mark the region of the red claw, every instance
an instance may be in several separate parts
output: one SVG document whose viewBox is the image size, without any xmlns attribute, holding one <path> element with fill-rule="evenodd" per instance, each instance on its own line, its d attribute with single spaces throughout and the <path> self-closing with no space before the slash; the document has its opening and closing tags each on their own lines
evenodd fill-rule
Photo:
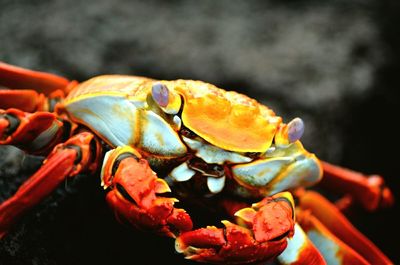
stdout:
<svg viewBox="0 0 400 265">
<path fill-rule="evenodd" d="M 112 177 L 111 184 L 112 189 L 107 195 L 107 202 L 114 211 L 119 220 L 124 219 L 134 226 L 140 229 L 150 230 L 163 235 L 174 237 L 184 231 L 188 231 L 192 229 L 192 222 L 190 216 L 182 209 L 174 208 L 174 204 L 177 200 L 173 198 L 161 197 L 156 193 L 169 192 L 169 187 L 165 181 L 156 177 L 155 173 L 150 168 L 146 159 L 141 159 L 139 153 L 137 157 L 131 156 L 125 158 L 119 162 L 118 168 Z M 112 163 L 106 166 L 107 168 L 112 167 L 116 160 L 108 160 Z M 118 160 L 118 155 L 112 158 Z"/>
<path fill-rule="evenodd" d="M 189 231 L 192 229 L 193 225 L 192 221 L 188 213 L 187 213 L 182 209 L 177 209 L 175 207 L 171 215 L 167 218 L 167 222 L 170 226 L 174 227 L 180 231 Z"/>
<path fill-rule="evenodd" d="M 240 225 L 224 220 L 222 222 L 226 228 L 219 228 L 211 226 L 183 233 L 176 240 L 176 250 L 186 256 L 186 258 L 202 262 L 226 264 L 253 263 L 253 262 L 269 260 L 280 254 L 287 246 L 287 237 L 293 234 L 294 221 L 293 210 L 293 202 L 289 193 L 282 193 L 265 199 L 249 208 L 245 208 L 238 211 L 235 215 L 239 217 L 237 221 Z"/>
<path fill-rule="evenodd" d="M 176 250 L 186 256 L 186 258 L 202 262 L 226 264 L 234 264 L 247 263 L 272 259 L 283 251 L 286 247 L 287 243 L 285 237 L 277 240 L 260 242 L 254 239 L 252 232 L 248 229 L 232 223 L 228 221 L 223 221 L 225 229 L 212 226 L 206 228 L 202 228 L 192 231 L 186 232 L 177 238 L 176 243 Z"/>
</svg>

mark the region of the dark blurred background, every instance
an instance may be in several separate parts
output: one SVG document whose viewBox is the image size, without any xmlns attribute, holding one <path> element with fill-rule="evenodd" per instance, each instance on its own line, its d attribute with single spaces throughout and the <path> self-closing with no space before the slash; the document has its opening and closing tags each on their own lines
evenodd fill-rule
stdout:
<svg viewBox="0 0 400 265">
<path fill-rule="evenodd" d="M 0 60 L 28 68 L 56 73 L 80 81 L 99 74 L 110 73 L 142 75 L 160 79 L 188 78 L 207 81 L 220 87 L 245 93 L 268 105 L 286 120 L 301 116 L 307 125 L 303 143 L 321 158 L 370 174 L 377 173 L 382 174 L 399 199 L 398 152 L 400 148 L 397 129 L 398 115 L 400 55 L 400 2 L 395 0 L 314 1 L 310 0 L 284 1 L 163 1 L 113 0 L 83 1 L 39 0 L 0 0 Z M 174 253 L 173 241 L 139 233 L 117 224 L 104 201 L 104 195 L 96 177 L 82 176 L 57 190 L 54 195 L 28 214 L 0 244 L 0 264 L 160 264 L 164 263 L 191 264 Z M 371 214 L 355 208 L 349 215 L 353 223 L 385 252 L 396 264 L 400 263 L 399 230 L 400 219 L 396 214 L 400 208 L 398 203 L 392 208 Z M 0 147 L 0 199 L 5 199 L 15 191 L 20 183 L 40 165 L 41 157 L 26 156 L 12 147 Z"/>
</svg>

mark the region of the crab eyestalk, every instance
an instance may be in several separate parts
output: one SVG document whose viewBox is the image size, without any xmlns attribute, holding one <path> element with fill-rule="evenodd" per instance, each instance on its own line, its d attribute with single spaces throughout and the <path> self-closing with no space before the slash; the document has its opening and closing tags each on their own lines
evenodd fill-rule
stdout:
<svg viewBox="0 0 400 265">
<path fill-rule="evenodd" d="M 161 83 L 155 83 L 152 87 L 151 93 L 153 99 L 157 104 L 165 113 L 170 114 L 174 114 L 178 113 L 181 105 L 181 100 L 180 96 L 169 89 L 168 88 L 165 84 Z"/>
<path fill-rule="evenodd" d="M 286 146 L 299 140 L 302 136 L 304 132 L 304 123 L 302 119 L 297 117 L 291 121 L 287 124 L 281 124 L 278 129 L 275 136 L 275 142 L 276 146 Z"/>
</svg>

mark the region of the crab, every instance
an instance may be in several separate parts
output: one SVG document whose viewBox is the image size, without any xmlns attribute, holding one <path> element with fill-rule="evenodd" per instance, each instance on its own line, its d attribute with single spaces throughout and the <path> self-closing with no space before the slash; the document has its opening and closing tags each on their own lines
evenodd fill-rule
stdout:
<svg viewBox="0 0 400 265">
<path fill-rule="evenodd" d="M 56 75 L 21 68 L 0 62 L 0 144 L 16 146 L 28 153 L 47 156 L 41 168 L 19 187 L 15 194 L 0 204 L 0 238 L 5 236 L 25 213 L 39 203 L 68 178 L 74 178 L 78 173 L 97 174 L 105 191 L 106 201 L 119 222 L 175 239 L 175 250 L 186 258 L 201 262 L 220 264 L 240 264 L 276 260 L 281 264 L 393 264 L 386 256 L 348 221 L 342 212 L 354 202 L 371 211 L 393 204 L 393 196 L 379 175 L 369 176 L 322 161 L 304 148 L 300 140 L 304 130 L 304 122 L 298 117 L 286 123 L 269 108 L 246 96 L 232 91 L 227 91 L 202 81 L 184 80 L 167 81 L 135 76 L 111 75 L 98 76 L 82 83 L 71 81 Z M 219 209 L 225 219 L 219 224 L 198 227 L 186 209 L 176 207 L 178 200 L 189 206 Z M 322 195 L 307 188 L 318 183 L 344 195 L 338 202 L 332 203 Z"/>
</svg>

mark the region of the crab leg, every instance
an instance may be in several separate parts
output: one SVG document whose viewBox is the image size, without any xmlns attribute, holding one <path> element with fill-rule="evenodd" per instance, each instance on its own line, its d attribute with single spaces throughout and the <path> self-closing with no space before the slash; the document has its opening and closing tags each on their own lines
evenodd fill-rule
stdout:
<svg viewBox="0 0 400 265">
<path fill-rule="evenodd" d="M 116 216 L 119 221 L 126 221 L 135 227 L 141 229 L 153 231 L 162 235 L 174 237 L 184 231 L 188 231 L 192 229 L 192 222 L 190 216 L 182 209 L 175 208 L 174 204 L 178 199 L 172 198 L 162 197 L 158 195 L 163 193 L 170 192 L 170 188 L 164 180 L 157 177 L 150 167 L 147 161 L 133 148 L 127 146 L 117 148 L 108 152 L 105 157 L 102 170 L 102 184 L 105 189 L 110 188 L 106 198 L 109 205 L 113 210 Z"/>
<path fill-rule="evenodd" d="M 298 223 L 295 223 L 294 234 L 293 238 L 288 238 L 288 245 L 284 251 L 278 256 L 278 260 L 281 264 L 286 265 L 325 265 L 326 263 L 322 255 L 319 251 L 307 236 Z"/>
<path fill-rule="evenodd" d="M 0 144 L 2 145 L 9 144 L 17 146 L 31 153 L 40 154 L 46 154 L 58 143 L 69 136 L 72 128 L 70 123 L 59 118 L 56 114 L 48 112 L 41 112 L 29 113 L 16 109 L 0 110 Z"/>
<path fill-rule="evenodd" d="M 97 166 L 97 159 L 100 148 L 100 146 L 95 140 L 94 136 L 88 132 L 83 132 L 72 137 L 63 144 L 58 144 L 47 158 L 41 168 L 25 182 L 21 185 L 15 194 L 10 198 L 0 204 L 0 238 L 5 235 L 10 228 L 14 225 L 23 214 L 47 197 L 54 189 L 68 177 L 72 177 L 84 170 L 94 170 Z"/>
<path fill-rule="evenodd" d="M 349 194 L 366 209 L 372 211 L 377 209 L 380 207 L 387 207 L 393 204 L 393 196 L 389 188 L 385 187 L 383 178 L 377 175 L 373 175 L 368 177 L 360 173 L 344 168 L 321 161 L 324 173 L 324 178 L 322 178 L 321 185 L 325 186 L 333 190 Z"/>
<path fill-rule="evenodd" d="M 64 97 L 64 92 L 60 90 L 56 90 L 48 96 L 45 96 L 44 94 L 36 92 L 35 90 L 24 90 L 4 89 L 0 89 L 0 108 L 2 109 L 15 108 L 26 112 L 45 111 L 53 112 L 57 103 L 61 101 Z"/>
<path fill-rule="evenodd" d="M 358 253 L 338 238 L 327 228 L 314 216 L 309 212 L 298 209 L 297 208 L 296 213 L 298 217 L 298 221 L 302 228 L 306 233 L 309 238 L 315 245 L 323 256 L 328 265 L 332 264 L 349 265 L 370 265 L 370 263 Z"/>
<path fill-rule="evenodd" d="M 18 67 L 1 62 L 0 63 L 0 86 L 12 89 L 31 89 L 43 94 L 48 95 L 57 90 L 60 90 L 66 93 L 77 83 L 74 81 L 70 81 L 62 77 L 53 74 L 30 70 Z"/>
<path fill-rule="evenodd" d="M 307 228 L 309 234 L 313 227 L 323 235 L 335 242 L 343 241 L 345 243 L 337 243 L 340 245 L 346 250 L 352 248 L 370 263 L 376 265 L 382 265 L 393 264 L 374 244 L 352 225 L 344 215 L 329 201 L 319 193 L 311 191 L 303 191 L 299 197 L 299 207 L 303 213 L 306 210 L 311 211 L 312 216 L 308 217 L 305 213 L 303 219 L 302 226 Z M 331 237 L 331 233 L 335 235 L 335 237 Z M 345 264 L 355 264 L 353 263 L 342 263 Z"/>
<path fill-rule="evenodd" d="M 12 108 L 16 108 L 28 112 L 33 112 L 39 110 L 39 111 L 43 110 L 47 110 L 47 101 L 45 96 L 33 90 L 16 90 L 2 89 L 0 92 L 0 108 L 5 109 Z"/>
<path fill-rule="evenodd" d="M 236 223 L 225 220 L 222 221 L 224 228 L 218 228 L 214 226 L 210 226 L 183 233 L 176 240 L 176 250 L 186 256 L 186 258 L 202 262 L 229 264 L 247 263 L 270 260 L 280 254 L 287 247 L 287 238 L 293 235 L 294 220 L 293 201 L 290 193 L 285 192 L 266 198 L 250 207 L 242 208 L 234 214 L 237 218 Z"/>
</svg>

